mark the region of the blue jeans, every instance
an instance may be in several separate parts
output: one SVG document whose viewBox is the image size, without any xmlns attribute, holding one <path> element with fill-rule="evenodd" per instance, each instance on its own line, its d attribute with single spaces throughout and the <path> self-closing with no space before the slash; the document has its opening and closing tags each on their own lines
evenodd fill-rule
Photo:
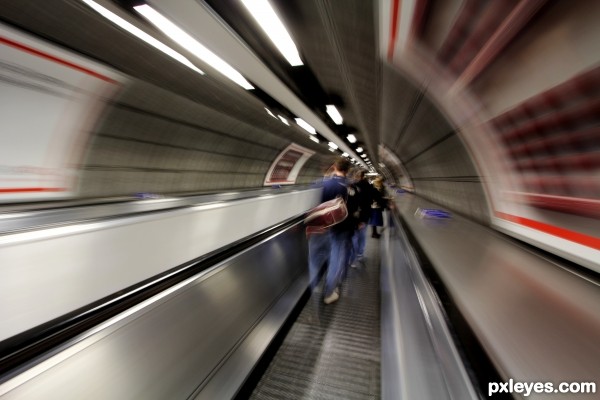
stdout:
<svg viewBox="0 0 600 400">
<path fill-rule="evenodd" d="M 326 297 L 332 294 L 335 288 L 337 288 L 342 282 L 345 275 L 352 246 L 352 237 L 353 231 L 329 231 L 330 243 L 330 254 L 324 293 Z"/>
<path fill-rule="evenodd" d="M 354 233 L 352 240 L 352 249 L 349 264 L 351 264 L 355 262 L 357 258 L 359 259 L 363 257 L 366 243 L 366 238 L 367 226 L 366 224 L 361 228 L 357 228 Z"/>
<path fill-rule="evenodd" d="M 312 234 L 308 239 L 309 263 L 309 275 L 311 291 L 315 288 L 318 283 L 318 279 L 319 271 L 328 259 L 330 255 L 330 242 L 329 231 L 321 234 Z"/>
</svg>

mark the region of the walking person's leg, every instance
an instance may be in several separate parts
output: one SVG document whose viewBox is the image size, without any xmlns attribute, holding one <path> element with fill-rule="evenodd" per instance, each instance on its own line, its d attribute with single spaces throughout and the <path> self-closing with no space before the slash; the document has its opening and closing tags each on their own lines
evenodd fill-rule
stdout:
<svg viewBox="0 0 600 400">
<path fill-rule="evenodd" d="M 342 231 L 340 232 L 330 232 L 330 242 L 331 250 L 326 278 L 325 291 L 324 293 L 325 297 L 324 301 L 327 305 L 339 299 L 339 287 L 342 281 L 344 275 L 344 271 L 347 265 L 351 242 L 351 232 Z"/>
<path fill-rule="evenodd" d="M 330 253 L 330 246 L 329 244 L 330 240 L 328 232 L 325 233 L 311 234 L 308 239 L 309 261 L 309 275 L 311 291 L 314 290 L 318 283 L 318 276 L 321 269 L 329 257 Z"/>
<path fill-rule="evenodd" d="M 357 246 L 356 247 L 356 253 L 357 251 L 356 257 L 358 261 L 362 261 L 363 256 L 364 258 L 364 254 L 366 243 L 366 239 L 367 227 L 368 226 L 364 225 L 362 227 L 357 230 L 356 237 Z"/>
</svg>

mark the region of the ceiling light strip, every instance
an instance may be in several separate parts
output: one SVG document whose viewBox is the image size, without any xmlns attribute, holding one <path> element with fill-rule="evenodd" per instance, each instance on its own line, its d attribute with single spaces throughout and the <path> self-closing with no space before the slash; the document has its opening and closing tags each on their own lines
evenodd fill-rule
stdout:
<svg viewBox="0 0 600 400">
<path fill-rule="evenodd" d="M 232 28 L 223 23 L 221 19 L 216 17 L 214 11 L 203 1 L 152 0 L 152 4 L 170 17 L 192 35 L 203 38 L 207 46 L 216 47 L 225 59 L 230 60 L 231 64 L 272 97 L 294 114 L 313 126 L 328 141 L 339 141 L 339 136 L 302 101 L 241 41 Z M 339 142 L 340 149 L 361 160 L 347 142 Z"/>
<path fill-rule="evenodd" d="M 95 11 L 118 26 L 160 51 L 198 73 L 204 74 L 204 72 L 191 63 L 187 58 L 164 44 L 119 16 L 95 2 L 91 0 L 80 0 Z"/>
<path fill-rule="evenodd" d="M 250 90 L 254 88 L 240 73 L 223 60 L 168 19 L 148 5 L 144 4 L 133 8 L 147 19 L 154 25 L 172 39 L 200 59 L 208 64 L 217 71 L 245 89 Z"/>
<path fill-rule="evenodd" d="M 292 66 L 298 66 L 303 65 L 296 46 L 290 35 L 275 11 L 267 0 L 242 0 L 242 2 L 247 9 L 278 49 L 281 53 Z"/>
<path fill-rule="evenodd" d="M 334 105 L 326 105 L 326 111 L 335 124 L 340 125 L 343 123 L 343 119 L 341 115 L 337 109 Z"/>
<path fill-rule="evenodd" d="M 309 124 L 307 122 L 300 118 L 296 118 L 295 120 L 298 125 L 313 135 L 316 134 L 316 129 Z"/>
<path fill-rule="evenodd" d="M 270 116 L 276 119 L 278 118 L 269 110 L 269 109 L 265 107 L 265 109 Z"/>
</svg>

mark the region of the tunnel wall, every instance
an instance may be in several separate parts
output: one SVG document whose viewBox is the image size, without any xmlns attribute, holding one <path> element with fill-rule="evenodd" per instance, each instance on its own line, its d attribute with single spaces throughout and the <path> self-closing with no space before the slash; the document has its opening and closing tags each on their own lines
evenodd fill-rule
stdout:
<svg viewBox="0 0 600 400">
<path fill-rule="evenodd" d="M 384 64 L 383 75 L 384 82 L 382 96 L 382 140 L 396 154 L 407 171 L 415 193 L 434 202 L 482 223 L 489 223 L 489 213 L 480 175 L 474 164 L 470 155 L 456 130 L 433 102 L 427 96 L 427 88 L 416 86 L 391 66 Z"/>
<path fill-rule="evenodd" d="M 256 187 L 261 186 L 271 162 L 290 142 L 227 115 L 225 110 L 220 112 L 144 82 L 135 79 L 115 102 L 110 105 L 102 122 L 98 127 L 86 161 L 84 165 L 80 195 L 85 197 L 125 195 L 140 192 L 172 193 Z"/>
<path fill-rule="evenodd" d="M 0 18 L 28 38 L 66 53 L 89 59 L 120 76 L 121 93 L 106 101 L 103 116 L 86 132 L 81 132 L 88 147 L 84 162 L 71 166 L 77 175 L 78 187 L 71 197 L 92 198 L 130 195 L 141 192 L 167 194 L 261 187 L 272 163 L 289 144 L 296 143 L 316 153 L 299 172 L 296 183 L 308 183 L 323 175 L 320 167 L 314 167 L 330 155 L 325 146 L 314 144 L 302 128 L 286 125 L 268 115 L 262 99 L 232 83 L 215 79 L 212 71 L 205 75 L 198 74 L 105 20 L 99 19 L 96 13 L 83 3 L 54 0 L 36 4 L 10 0 L 0 12 Z M 82 30 L 81 26 L 95 27 Z M 68 82 L 76 87 L 78 82 Z"/>
<path fill-rule="evenodd" d="M 497 2 L 472 1 L 450 2 L 430 2 L 411 23 L 417 26 L 408 38 L 392 43 L 394 52 L 384 54 L 384 76 L 396 74 L 410 81 L 414 87 L 407 89 L 398 76 L 384 79 L 384 91 L 390 91 L 383 117 L 391 129 L 381 134 L 385 143 L 405 165 L 416 193 L 452 210 L 477 218 L 487 204 L 487 223 L 497 229 L 587 267 L 597 270 L 600 258 L 599 225 L 600 185 L 597 178 L 600 165 L 598 156 L 600 111 L 598 100 L 600 92 L 600 50 L 597 38 L 600 32 L 594 18 L 600 10 L 599 3 L 582 1 L 563 2 L 529 1 Z M 411 147 L 418 140 L 404 132 L 421 121 L 421 104 L 427 96 L 439 111 L 425 113 L 427 120 L 419 129 L 431 147 L 417 160 Z M 447 174 L 457 180 L 444 186 L 429 180 L 427 191 L 421 184 L 423 167 L 429 172 Z M 476 193 L 464 189 L 468 182 L 480 181 Z M 389 24 L 385 16 L 391 10 L 384 10 L 381 22 Z M 441 26 L 446 33 L 434 32 Z M 461 140 L 455 141 L 450 138 L 455 134 Z M 398 83 L 386 87 L 385 81 Z M 387 49 L 387 42 L 380 47 Z"/>
<path fill-rule="evenodd" d="M 141 192 L 160 193 L 176 193 L 214 191 L 233 189 L 253 188 L 262 186 L 272 162 L 290 143 L 289 138 L 273 134 L 268 130 L 228 115 L 227 110 L 218 110 L 195 102 L 146 82 L 134 79 L 116 100 L 110 104 L 94 133 L 87 157 L 82 166 L 80 197 L 126 196 Z M 322 164 L 327 163 L 327 157 L 316 152 L 301 169 L 296 180 L 297 185 L 309 183 L 322 176 L 323 172 Z"/>
</svg>

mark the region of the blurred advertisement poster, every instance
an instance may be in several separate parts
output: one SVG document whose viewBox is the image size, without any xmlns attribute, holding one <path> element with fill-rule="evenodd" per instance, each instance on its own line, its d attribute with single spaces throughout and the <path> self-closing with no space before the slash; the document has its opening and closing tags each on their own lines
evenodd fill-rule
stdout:
<svg viewBox="0 0 600 400">
<path fill-rule="evenodd" d="M 267 174 L 264 185 L 284 185 L 295 184 L 299 172 L 305 163 L 315 152 L 293 143 L 281 152 L 271 166 Z"/>
<path fill-rule="evenodd" d="M 115 95 L 122 85 L 123 78 L 118 73 L 35 38 L 0 25 L 0 202 L 33 201 L 70 197 L 76 194 L 78 172 L 85 154 L 91 130 L 106 104 L 107 100 Z"/>
</svg>

